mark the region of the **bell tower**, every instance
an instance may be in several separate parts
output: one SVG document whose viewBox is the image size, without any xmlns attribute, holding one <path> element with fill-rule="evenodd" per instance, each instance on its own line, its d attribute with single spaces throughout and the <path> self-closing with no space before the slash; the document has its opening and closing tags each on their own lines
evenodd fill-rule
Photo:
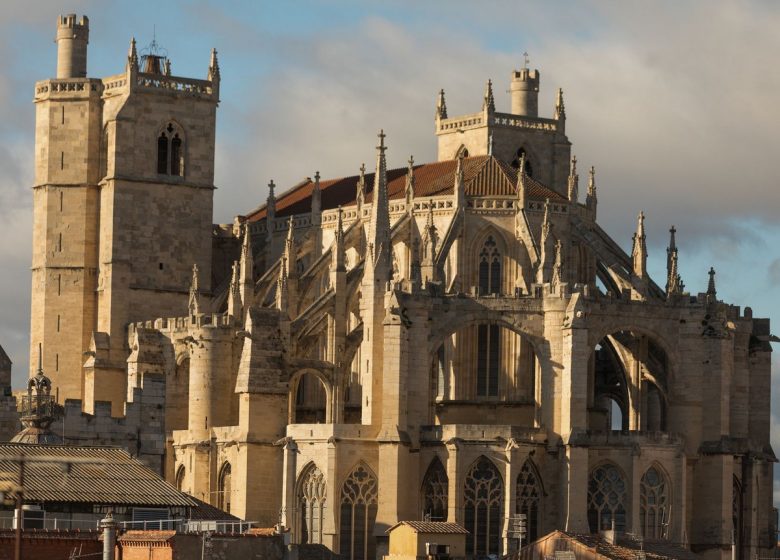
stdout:
<svg viewBox="0 0 780 560">
<path fill-rule="evenodd" d="M 89 30 L 89 19 L 71 14 L 57 19 L 57 77 L 39 82 L 35 85 L 34 101 L 36 110 L 35 165 L 33 192 L 33 235 L 30 376 L 34 378 L 37 349 L 41 343 L 47 350 L 42 366 L 50 375 L 61 403 L 67 398 L 83 398 L 82 366 L 96 320 L 96 299 L 98 229 L 99 161 L 102 120 L 102 80 L 86 78 L 87 45 Z"/>
</svg>

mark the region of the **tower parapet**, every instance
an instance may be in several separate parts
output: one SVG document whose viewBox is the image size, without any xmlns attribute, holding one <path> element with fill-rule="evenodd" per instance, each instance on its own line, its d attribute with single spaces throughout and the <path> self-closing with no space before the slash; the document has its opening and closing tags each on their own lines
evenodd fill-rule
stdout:
<svg viewBox="0 0 780 560">
<path fill-rule="evenodd" d="M 64 16 L 60 16 L 57 21 L 57 33 L 56 40 L 58 49 L 56 78 L 60 79 L 64 78 L 87 77 L 87 49 L 89 34 L 89 21 L 87 16 L 82 16 L 78 22 L 76 14 L 69 14 Z"/>
</svg>

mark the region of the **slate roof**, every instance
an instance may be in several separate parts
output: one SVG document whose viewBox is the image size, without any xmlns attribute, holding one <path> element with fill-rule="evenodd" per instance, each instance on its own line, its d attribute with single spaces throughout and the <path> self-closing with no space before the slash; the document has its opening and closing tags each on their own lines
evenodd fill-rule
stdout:
<svg viewBox="0 0 780 560">
<path fill-rule="evenodd" d="M 415 521 L 401 521 L 396 524 L 386 531 L 388 533 L 398 526 L 405 525 L 411 527 L 416 533 L 435 534 L 469 534 L 469 531 L 457 523 L 447 522 Z"/>
<path fill-rule="evenodd" d="M 517 169 L 493 156 L 475 156 L 463 159 L 464 182 L 467 196 L 512 196 L 516 195 Z M 415 197 L 425 197 L 452 194 L 457 166 L 457 160 L 448 160 L 414 166 Z M 341 178 L 320 180 L 322 211 L 355 204 L 359 175 Z M 304 214 L 311 211 L 311 195 L 314 188 L 313 180 L 307 179 L 276 197 L 276 217 L 285 217 L 297 214 Z M 387 170 L 389 200 L 404 198 L 408 167 Z M 564 197 L 531 177 L 526 176 L 526 197 L 532 199 L 558 201 L 565 201 Z M 375 173 L 367 173 L 365 177 L 366 189 L 366 202 L 371 202 Z M 249 213 L 247 217 L 250 222 L 261 220 L 266 216 L 266 208 L 264 204 L 258 209 Z"/>
<path fill-rule="evenodd" d="M 83 503 L 126 505 L 133 506 L 176 506 L 191 507 L 196 505 L 195 501 L 163 480 L 154 472 L 121 448 L 54 445 L 33 445 L 18 443 L 1 443 L 0 448 L 0 480 L 18 484 L 20 465 L 17 457 L 25 456 L 24 495 L 26 501 L 36 502 Z"/>
</svg>

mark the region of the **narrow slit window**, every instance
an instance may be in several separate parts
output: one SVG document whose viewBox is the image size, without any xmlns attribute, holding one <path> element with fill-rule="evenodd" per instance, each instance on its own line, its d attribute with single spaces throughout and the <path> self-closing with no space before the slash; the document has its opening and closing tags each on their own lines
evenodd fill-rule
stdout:
<svg viewBox="0 0 780 560">
<path fill-rule="evenodd" d="M 168 139 L 164 131 L 158 138 L 158 147 L 157 170 L 158 174 L 168 174 Z"/>
<path fill-rule="evenodd" d="M 171 141 L 171 175 L 175 175 L 177 176 L 181 175 L 181 147 L 182 143 L 181 139 L 177 133 Z"/>
</svg>

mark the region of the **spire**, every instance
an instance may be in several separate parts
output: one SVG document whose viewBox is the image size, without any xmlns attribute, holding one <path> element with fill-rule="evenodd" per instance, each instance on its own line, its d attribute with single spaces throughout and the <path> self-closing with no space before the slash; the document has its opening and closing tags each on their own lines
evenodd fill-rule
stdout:
<svg viewBox="0 0 780 560">
<path fill-rule="evenodd" d="M 361 210 L 365 200 L 365 163 L 361 163 L 360 172 L 358 182 L 357 181 L 356 203 L 358 211 L 358 217 L 360 217 L 360 210 Z"/>
<path fill-rule="evenodd" d="M 392 268 L 392 249 L 390 235 L 389 205 L 387 187 L 386 158 L 385 154 L 386 148 L 384 141 L 385 137 L 384 131 L 380 130 L 379 137 L 380 143 L 377 147 L 377 160 L 373 191 L 373 200 L 369 228 L 370 235 L 369 240 L 369 252 L 373 257 L 374 275 L 377 280 L 385 282 L 390 280 Z"/>
<path fill-rule="evenodd" d="M 345 250 L 343 224 L 343 214 L 342 207 L 338 206 L 338 217 L 337 224 L 332 252 L 332 260 L 333 270 L 339 272 L 345 271 Z"/>
<path fill-rule="evenodd" d="M 495 112 L 495 104 L 492 86 L 492 82 L 489 78 L 486 85 L 484 97 L 483 102 L 483 110 L 491 113 Z"/>
<path fill-rule="evenodd" d="M 428 208 L 428 213 L 423 234 L 424 242 L 424 254 L 423 259 L 427 264 L 431 264 L 435 261 L 436 257 L 437 231 L 434 220 L 433 207 L 433 203 L 429 201 Z"/>
<path fill-rule="evenodd" d="M 552 235 L 553 225 L 550 219 L 550 200 L 546 199 L 545 203 L 540 242 L 540 258 L 537 273 L 537 284 L 543 284 L 549 282 L 551 275 L 555 250 L 554 236 Z"/>
<path fill-rule="evenodd" d="M 676 229 L 673 225 L 670 230 L 670 242 L 667 251 L 667 279 L 666 288 L 667 296 L 681 294 L 684 287 L 678 269 L 678 252 L 675 237 Z"/>
<path fill-rule="evenodd" d="M 42 343 L 39 342 L 38 355 L 38 366 L 36 371 L 36 375 L 39 376 L 43 376 L 44 374 L 42 366 Z"/>
<path fill-rule="evenodd" d="M 588 187 L 586 199 L 586 207 L 592 211 L 595 219 L 595 215 L 597 206 L 597 195 L 595 179 L 595 167 L 591 166 L 589 173 Z"/>
<path fill-rule="evenodd" d="M 294 222 L 292 216 L 288 220 L 288 230 L 285 242 L 285 246 L 283 254 L 287 264 L 289 274 L 295 275 L 297 271 L 297 248 L 295 243 L 294 228 Z"/>
<path fill-rule="evenodd" d="M 253 302 L 254 294 L 254 259 L 251 241 L 251 235 L 248 222 L 245 222 L 243 235 L 241 255 L 239 265 L 239 286 L 241 303 L 244 311 L 247 311 Z"/>
<path fill-rule="evenodd" d="M 462 150 L 458 155 L 454 186 L 455 204 L 456 209 L 465 208 L 466 203 L 465 184 L 464 180 L 463 163 L 464 156 Z"/>
<path fill-rule="evenodd" d="M 577 171 L 577 163 L 576 154 L 571 158 L 570 173 L 568 179 L 568 198 L 570 202 L 577 202 L 578 200 L 579 177 Z"/>
<path fill-rule="evenodd" d="M 553 118 L 557 120 L 564 119 L 566 118 L 565 112 L 565 108 L 562 88 L 559 88 L 557 93 L 555 109 Z"/>
<path fill-rule="evenodd" d="M 220 72 L 217 55 L 217 50 L 214 48 L 212 48 L 210 61 L 207 79 L 212 82 L 220 80 Z"/>
<path fill-rule="evenodd" d="M 562 244 L 560 240 L 556 240 L 555 245 L 555 252 L 552 275 L 551 284 L 558 286 L 562 281 Z"/>
<path fill-rule="evenodd" d="M 445 99 L 445 94 L 444 89 L 441 89 L 439 93 L 436 109 L 436 115 L 438 119 L 447 119 L 447 111 Z"/>
<path fill-rule="evenodd" d="M 131 38 L 130 47 L 128 53 L 128 65 L 131 70 L 138 72 L 138 67 L 139 61 L 136 46 L 136 41 L 134 37 Z"/>
<path fill-rule="evenodd" d="M 311 199 L 311 207 L 312 223 L 320 223 L 322 209 L 321 206 L 321 199 L 320 176 L 319 171 L 315 171 L 314 186 Z"/>
<path fill-rule="evenodd" d="M 268 184 L 269 192 L 267 198 L 266 210 L 266 214 L 269 220 L 273 220 L 275 217 L 275 212 L 276 208 L 275 206 L 276 200 L 274 191 L 275 185 L 272 178 Z"/>
<path fill-rule="evenodd" d="M 277 287 L 275 301 L 275 306 L 279 311 L 286 312 L 288 307 L 289 298 L 288 287 L 288 281 L 287 260 L 283 257 L 281 261 L 278 278 L 277 279 Z"/>
<path fill-rule="evenodd" d="M 709 276 L 707 291 L 707 295 L 711 297 L 714 301 L 717 295 L 715 281 L 715 276 L 716 272 L 712 266 L 708 272 Z"/>
<path fill-rule="evenodd" d="M 200 298 L 199 287 L 198 268 L 197 264 L 193 264 L 192 275 L 189 298 L 189 315 L 192 316 L 200 313 Z"/>
<path fill-rule="evenodd" d="M 414 197 L 414 188 L 415 184 L 414 169 L 414 161 L 413 156 L 410 155 L 410 159 L 408 161 L 408 167 L 406 179 L 405 190 L 405 196 L 407 204 L 411 204 Z"/>
<path fill-rule="evenodd" d="M 521 153 L 520 162 L 517 175 L 516 191 L 517 199 L 517 212 L 522 211 L 525 207 L 526 199 L 525 176 L 525 153 Z"/>
<path fill-rule="evenodd" d="M 234 317 L 241 317 L 242 305 L 241 301 L 240 288 L 239 261 L 234 261 L 232 265 L 232 272 L 227 305 L 227 315 Z"/>
<path fill-rule="evenodd" d="M 637 230 L 633 237 L 633 246 L 632 250 L 633 266 L 633 273 L 639 278 L 644 280 L 647 276 L 647 250 L 644 223 L 645 218 L 643 212 L 640 212 L 637 220 Z"/>
</svg>

